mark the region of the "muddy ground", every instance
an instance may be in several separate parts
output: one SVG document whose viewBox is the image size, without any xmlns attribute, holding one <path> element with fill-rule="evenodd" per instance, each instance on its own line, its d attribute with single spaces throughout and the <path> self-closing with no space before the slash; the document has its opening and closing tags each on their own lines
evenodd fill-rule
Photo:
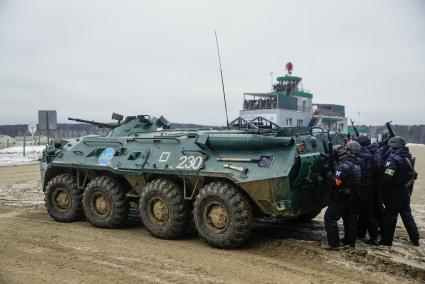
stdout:
<svg viewBox="0 0 425 284">
<path fill-rule="evenodd" d="M 220 250 L 209 247 L 195 236 L 189 235 L 180 240 L 167 241 L 154 238 L 138 223 L 123 229 L 111 230 L 93 228 L 86 221 L 67 224 L 54 222 L 44 210 L 43 197 L 39 183 L 38 170 L 36 165 L 9 167 L 0 167 L 0 283 L 50 283 L 55 282 L 74 283 L 137 282 L 186 283 L 191 282 L 260 283 L 394 283 L 425 282 L 425 242 L 421 241 L 421 247 L 411 247 L 401 222 L 398 224 L 396 241 L 392 249 L 366 246 L 360 240 L 356 248 L 338 252 L 321 250 L 321 244 L 326 242 L 323 225 L 323 215 L 319 215 L 313 222 L 304 225 L 289 223 L 280 224 L 257 222 L 253 235 L 246 245 L 236 250 Z M 417 166 L 420 176 L 415 187 L 412 204 L 412 208 L 422 235 L 425 235 L 425 147 L 416 147 L 411 149 L 418 156 Z"/>
</svg>

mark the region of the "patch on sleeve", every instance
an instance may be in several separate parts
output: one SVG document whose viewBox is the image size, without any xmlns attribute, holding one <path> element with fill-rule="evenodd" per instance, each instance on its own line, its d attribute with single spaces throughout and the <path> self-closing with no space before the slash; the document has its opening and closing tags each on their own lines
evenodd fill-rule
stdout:
<svg viewBox="0 0 425 284">
<path fill-rule="evenodd" d="M 337 170 L 336 172 L 336 176 L 339 177 L 341 175 L 341 171 Z"/>
<path fill-rule="evenodd" d="M 386 169 L 385 174 L 387 174 L 391 176 L 393 176 L 395 172 L 395 171 L 391 169 Z"/>
<path fill-rule="evenodd" d="M 391 161 L 387 161 L 385 165 L 387 167 L 389 167 L 391 165 Z"/>
<path fill-rule="evenodd" d="M 341 180 L 337 178 L 335 180 L 337 186 L 340 186 L 342 184 L 342 180 Z"/>
</svg>

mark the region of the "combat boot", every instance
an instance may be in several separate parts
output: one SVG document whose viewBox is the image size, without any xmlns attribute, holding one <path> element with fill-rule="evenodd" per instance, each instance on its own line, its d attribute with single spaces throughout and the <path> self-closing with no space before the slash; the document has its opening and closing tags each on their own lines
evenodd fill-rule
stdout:
<svg viewBox="0 0 425 284">
<path fill-rule="evenodd" d="M 378 246 L 380 244 L 377 239 L 372 239 L 372 238 L 370 239 L 365 241 L 365 243 L 369 245 Z"/>
<path fill-rule="evenodd" d="M 328 244 L 322 244 L 321 247 L 322 249 L 327 250 L 339 251 L 347 248 L 347 246 L 346 245 L 342 245 L 332 246 Z"/>
<path fill-rule="evenodd" d="M 377 244 L 381 246 L 392 247 L 392 244 L 388 242 L 382 241 L 382 240 Z"/>
</svg>

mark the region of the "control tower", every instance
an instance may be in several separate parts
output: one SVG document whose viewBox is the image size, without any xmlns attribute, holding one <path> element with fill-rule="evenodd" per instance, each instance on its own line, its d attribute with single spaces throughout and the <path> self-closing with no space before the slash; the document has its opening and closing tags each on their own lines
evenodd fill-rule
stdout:
<svg viewBox="0 0 425 284">
<path fill-rule="evenodd" d="M 277 82 L 273 86 L 271 92 L 263 93 L 244 93 L 243 109 L 239 111 L 241 117 L 249 121 L 258 117 L 263 117 L 273 122 L 282 127 L 299 127 L 304 126 L 317 127 L 321 127 L 326 130 L 347 132 L 347 119 L 345 116 L 345 107 L 341 105 L 331 104 L 315 104 L 312 102 L 313 98 L 313 94 L 303 89 L 301 84 L 302 78 L 292 75 L 293 68 L 293 64 L 289 62 L 286 65 L 287 74 L 276 78 Z"/>
</svg>

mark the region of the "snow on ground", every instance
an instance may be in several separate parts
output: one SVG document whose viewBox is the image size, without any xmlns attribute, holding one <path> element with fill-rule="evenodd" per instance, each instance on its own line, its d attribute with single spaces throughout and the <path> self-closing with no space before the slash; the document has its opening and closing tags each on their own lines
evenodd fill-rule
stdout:
<svg viewBox="0 0 425 284">
<path fill-rule="evenodd" d="M 410 143 L 406 143 L 408 144 L 405 146 L 412 147 L 410 146 L 415 146 L 424 147 L 425 145 L 425 144 Z"/>
<path fill-rule="evenodd" d="M 0 149 L 0 166 L 6 166 L 26 164 L 32 163 L 36 162 L 41 153 L 45 147 L 44 145 L 42 146 L 27 146 L 25 150 L 26 154 L 24 158 L 23 153 L 23 146 L 12 147 L 3 149 Z"/>
<path fill-rule="evenodd" d="M 20 207 L 44 208 L 44 196 L 39 179 L 32 179 L 22 183 L 17 183 L 10 186 L 0 186 L 0 204 L 4 204 L 9 206 Z"/>
</svg>

